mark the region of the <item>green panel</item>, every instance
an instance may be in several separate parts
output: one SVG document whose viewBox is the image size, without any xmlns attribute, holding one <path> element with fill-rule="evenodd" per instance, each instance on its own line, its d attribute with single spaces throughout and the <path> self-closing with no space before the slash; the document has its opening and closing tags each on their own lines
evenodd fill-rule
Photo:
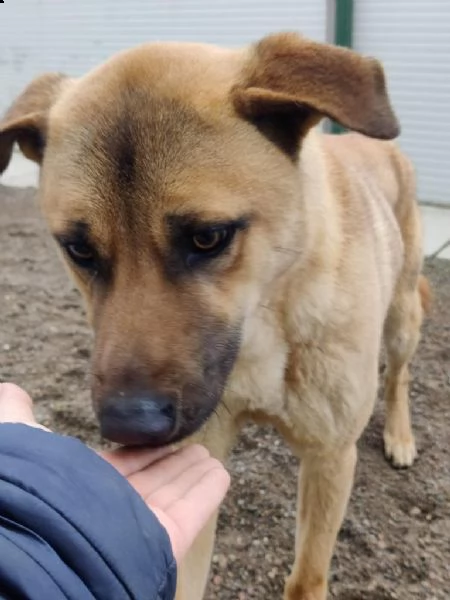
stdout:
<svg viewBox="0 0 450 600">
<path fill-rule="evenodd" d="M 353 10 L 354 4 L 353 0 L 335 0 L 335 19 L 334 44 L 351 48 L 353 44 Z"/>
<path fill-rule="evenodd" d="M 352 48 L 353 42 L 353 18 L 354 0 L 335 0 L 334 31 L 334 43 L 337 45 Z M 346 131 L 342 126 L 333 121 L 331 124 L 331 132 L 337 134 Z"/>
</svg>

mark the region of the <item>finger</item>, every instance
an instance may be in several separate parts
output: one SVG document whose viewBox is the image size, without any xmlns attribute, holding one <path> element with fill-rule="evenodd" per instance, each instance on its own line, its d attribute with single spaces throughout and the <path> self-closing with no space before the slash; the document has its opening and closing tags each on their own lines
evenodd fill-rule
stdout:
<svg viewBox="0 0 450 600">
<path fill-rule="evenodd" d="M 32 401 L 29 395 L 23 390 L 17 386 L 9 383 L 0 384 L 0 421 L 5 422 L 30 422 L 35 420 L 32 409 Z"/>
<path fill-rule="evenodd" d="M 174 446 L 168 446 L 157 449 L 141 448 L 135 448 L 125 447 L 110 451 L 98 451 L 99 455 L 117 469 L 124 477 L 128 477 L 137 472 L 142 470 L 168 455 L 173 454 L 176 450 Z"/>
<path fill-rule="evenodd" d="M 167 483 L 162 485 L 157 489 L 152 491 L 149 495 L 144 496 L 145 501 L 155 507 L 165 510 L 169 507 L 176 501 L 184 497 L 189 491 L 193 487 L 202 479 L 204 475 L 214 468 L 223 468 L 220 462 L 215 459 L 209 457 L 194 463 Z"/>
<path fill-rule="evenodd" d="M 14 384 L 8 383 L 0 384 L 0 423 L 21 423 L 48 431 L 48 429 L 36 422 L 33 412 L 33 404 L 29 395 L 22 389 Z"/>
<path fill-rule="evenodd" d="M 179 562 L 222 502 L 230 485 L 230 477 L 227 471 L 222 467 L 214 466 L 203 475 L 190 489 L 183 497 L 177 500 L 165 510 L 149 505 L 169 534 L 175 558 Z"/>
<path fill-rule="evenodd" d="M 146 469 L 140 471 L 127 478 L 129 482 L 138 492 L 144 498 L 157 490 L 162 486 L 166 485 L 188 469 L 192 465 L 209 457 L 208 451 L 202 446 L 195 444 L 178 450 L 170 455 L 151 465 Z"/>
<path fill-rule="evenodd" d="M 32 401 L 29 395 L 23 390 L 17 386 L 9 383 L 0 384 L 0 421 L 5 422 L 31 422 L 35 421 L 32 406 Z"/>
</svg>

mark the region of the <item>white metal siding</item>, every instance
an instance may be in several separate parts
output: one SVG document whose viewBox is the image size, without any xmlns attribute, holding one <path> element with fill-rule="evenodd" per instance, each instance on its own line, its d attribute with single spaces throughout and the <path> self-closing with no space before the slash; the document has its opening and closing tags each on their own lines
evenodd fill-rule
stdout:
<svg viewBox="0 0 450 600">
<path fill-rule="evenodd" d="M 420 200 L 450 204 L 450 0 L 355 0 L 355 11 L 354 47 L 358 51 L 375 56 L 384 62 L 391 97 L 402 126 L 400 144 L 415 163 L 418 175 Z"/>
<path fill-rule="evenodd" d="M 113 0 L 7 0 L 0 8 L 0 114 L 34 77 L 46 71 L 61 71 L 73 76 L 79 76 L 117 51 L 150 40 L 200 41 L 230 46 L 238 46 L 253 42 L 268 33 L 284 30 L 297 30 L 314 39 L 324 40 L 326 33 L 326 0 Z"/>
</svg>

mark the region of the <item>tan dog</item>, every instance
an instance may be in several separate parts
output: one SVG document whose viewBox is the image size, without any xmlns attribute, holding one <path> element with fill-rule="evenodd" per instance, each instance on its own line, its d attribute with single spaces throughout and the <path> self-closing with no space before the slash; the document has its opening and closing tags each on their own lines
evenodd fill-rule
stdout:
<svg viewBox="0 0 450 600">
<path fill-rule="evenodd" d="M 158 445 L 184 440 L 194 434 L 219 458 L 225 459 L 242 424 L 248 419 L 274 424 L 302 460 L 298 488 L 299 500 L 295 563 L 284 592 L 287 600 L 323 600 L 326 596 L 329 562 L 351 490 L 356 458 L 356 444 L 370 417 L 377 394 L 380 347 L 384 331 L 388 358 L 386 401 L 385 451 L 395 466 L 411 466 L 416 453 L 408 409 L 408 364 L 417 346 L 427 286 L 420 273 L 422 263 L 421 232 L 412 167 L 392 142 L 372 140 L 355 133 L 333 137 L 320 134 L 314 127 L 324 115 L 366 136 L 387 140 L 397 136 L 399 129 L 390 106 L 380 63 L 345 49 L 311 42 L 291 33 L 267 37 L 251 48 L 228 50 L 200 44 L 154 43 L 122 53 L 79 80 L 47 74 L 31 83 L 0 123 L 0 172 L 7 167 L 15 140 L 27 157 L 41 164 L 40 200 L 51 230 L 86 300 L 96 337 L 93 359 L 93 399 L 104 436 L 121 443 Z M 214 539 L 215 519 L 198 541 L 180 575 L 178 599 L 199 600 L 204 592 Z"/>
</svg>

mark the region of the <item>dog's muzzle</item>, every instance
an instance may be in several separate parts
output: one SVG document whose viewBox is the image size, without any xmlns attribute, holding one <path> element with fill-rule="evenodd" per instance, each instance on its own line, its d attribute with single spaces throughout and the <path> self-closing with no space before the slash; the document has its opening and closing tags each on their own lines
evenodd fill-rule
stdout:
<svg viewBox="0 0 450 600">
<path fill-rule="evenodd" d="M 126 445 L 141 445 L 160 446 L 170 442 L 176 427 L 176 412 L 175 401 L 165 396 L 145 392 L 128 395 L 109 397 L 103 401 L 98 414 L 102 436 L 111 441 Z"/>
</svg>

